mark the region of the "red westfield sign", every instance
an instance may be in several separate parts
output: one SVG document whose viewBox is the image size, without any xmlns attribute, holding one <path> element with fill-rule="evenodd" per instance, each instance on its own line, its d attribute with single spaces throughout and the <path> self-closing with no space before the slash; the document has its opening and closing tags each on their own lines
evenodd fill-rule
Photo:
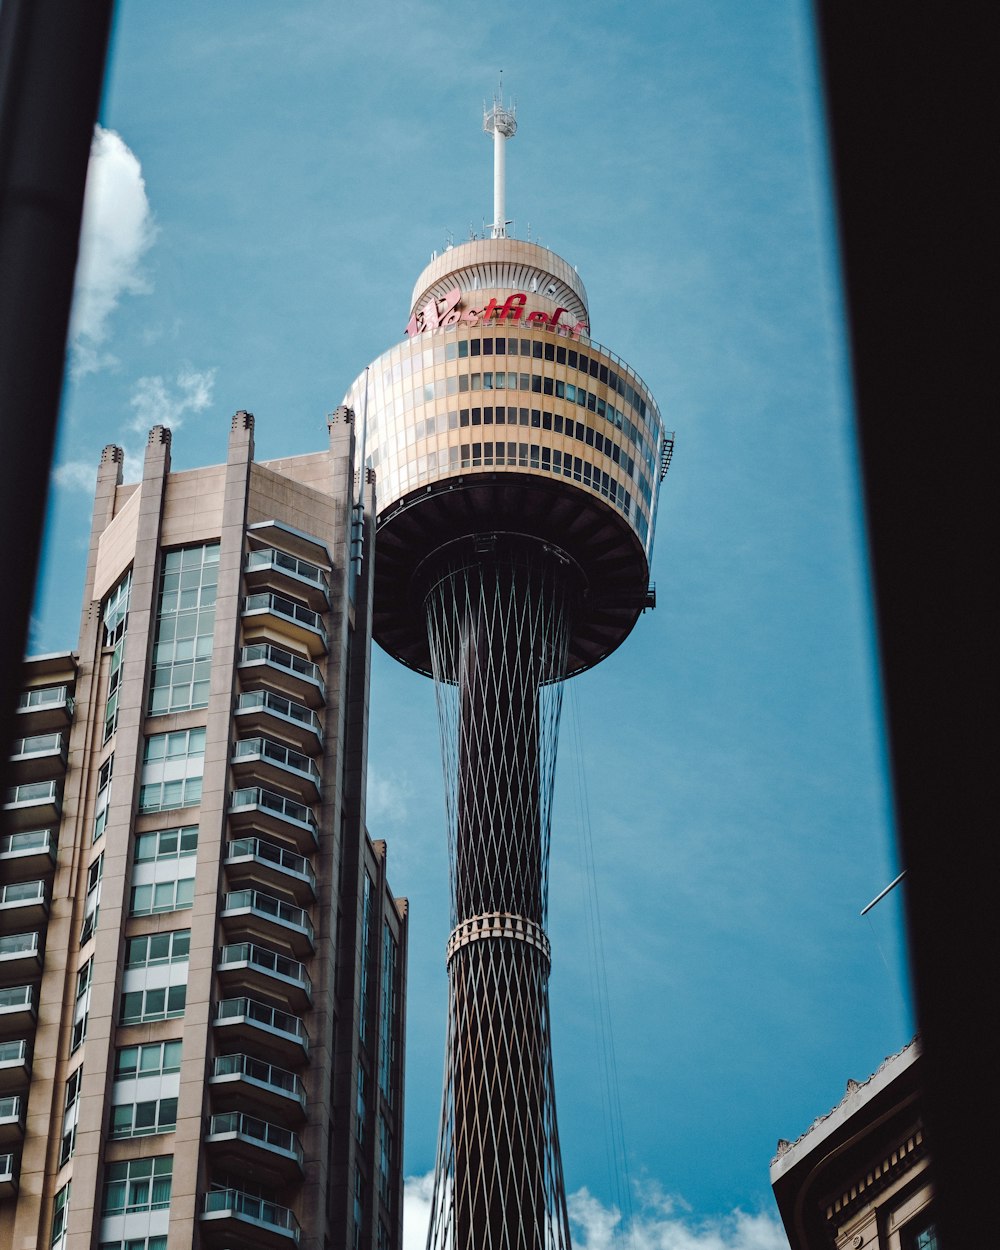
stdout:
<svg viewBox="0 0 1000 1250">
<path fill-rule="evenodd" d="M 542 327 L 577 339 L 582 334 L 590 334 L 587 321 L 579 321 L 575 325 L 562 321 L 563 314 L 569 314 L 567 309 L 558 306 L 550 315 L 537 309 L 524 314 L 528 296 L 521 292 L 510 294 L 502 304 L 493 297 L 481 310 L 463 305 L 461 291 L 456 287 L 443 296 L 428 300 L 424 307 L 413 314 L 405 330 L 408 336 L 443 327 L 461 324 L 470 326 L 508 321 Z"/>
</svg>

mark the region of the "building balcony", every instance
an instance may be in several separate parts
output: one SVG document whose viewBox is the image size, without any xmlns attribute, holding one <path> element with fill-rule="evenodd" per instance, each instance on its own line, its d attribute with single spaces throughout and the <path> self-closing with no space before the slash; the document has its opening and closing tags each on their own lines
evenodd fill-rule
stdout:
<svg viewBox="0 0 1000 1250">
<path fill-rule="evenodd" d="M 22 1094 L 26 1092 L 30 1081 L 31 1065 L 30 1059 L 31 1053 L 28 1040 L 22 1037 L 14 1040 L 0 1041 L 0 1097 Z"/>
<path fill-rule="evenodd" d="M 239 654 L 238 666 L 245 680 L 252 679 L 254 684 L 259 683 L 279 694 L 314 708 L 324 705 L 326 698 L 325 683 L 319 666 L 295 653 L 273 643 L 253 643 L 242 647 Z"/>
<path fill-rule="evenodd" d="M 10 761 L 12 778 L 19 782 L 35 781 L 61 775 L 65 772 L 67 761 L 68 735 L 60 731 L 20 738 L 14 742 Z"/>
<path fill-rule="evenodd" d="M 45 878 L 51 875 L 54 869 L 56 856 L 56 839 L 54 829 L 47 828 L 30 830 L 0 836 L 0 871 L 7 882 Z"/>
<path fill-rule="evenodd" d="M 225 895 L 220 916 L 228 933 L 237 933 L 287 946 L 297 955 L 311 954 L 314 950 L 314 931 L 310 917 L 304 909 L 289 903 L 276 896 L 250 889 L 229 892 Z"/>
<path fill-rule="evenodd" d="M 0 1099 L 0 1151 L 5 1151 L 21 1144 L 24 1134 L 24 1120 L 26 1105 L 26 1100 L 19 1095 L 8 1096 Z"/>
<path fill-rule="evenodd" d="M 49 910 L 48 885 L 45 881 L 38 880 L 9 884 L 0 887 L 0 933 L 21 932 L 30 928 L 38 928 L 46 923 Z"/>
<path fill-rule="evenodd" d="M 205 1142 L 210 1147 L 213 1164 L 220 1170 L 252 1179 L 255 1184 L 281 1183 L 301 1178 L 304 1168 L 304 1152 L 297 1134 L 281 1126 L 240 1111 L 215 1113 L 210 1117 Z"/>
<path fill-rule="evenodd" d="M 62 782 L 57 780 L 45 780 L 25 783 L 8 787 L 4 796 L 4 811 L 9 829 L 20 830 L 40 825 L 56 825 L 60 817 Z"/>
<path fill-rule="evenodd" d="M 16 1156 L 12 1153 L 0 1154 L 0 1200 L 12 1198 L 17 1194 L 17 1177 Z"/>
<path fill-rule="evenodd" d="M 218 1002 L 213 1023 L 219 1038 L 240 1049 L 247 1047 L 251 1050 L 265 1052 L 268 1059 L 284 1064 L 300 1065 L 307 1059 L 309 1051 L 309 1039 L 302 1020 L 298 1017 L 250 997 L 224 998 Z"/>
<path fill-rule="evenodd" d="M 235 741 L 232 762 L 233 771 L 239 785 L 256 782 L 280 786 L 289 791 L 303 803 L 317 802 L 320 796 L 321 775 L 313 760 L 307 755 L 266 737 L 254 737 Z"/>
<path fill-rule="evenodd" d="M 50 732 L 68 727 L 72 720 L 75 706 L 73 697 L 66 685 L 32 688 L 21 693 L 17 706 L 18 726 L 23 725 L 25 732 L 31 735 Z"/>
<path fill-rule="evenodd" d="M 212 1089 L 213 1106 L 219 1110 L 239 1110 L 249 1102 L 279 1119 L 292 1117 L 302 1120 L 306 1114 L 306 1094 L 301 1079 L 294 1073 L 246 1054 L 239 1053 L 215 1056 L 208 1081 Z"/>
<path fill-rule="evenodd" d="M 288 592 L 304 601 L 310 608 L 321 611 L 329 607 L 329 581 L 326 571 L 314 563 L 272 547 L 261 547 L 248 552 L 244 564 L 247 587 L 252 590 L 259 590 L 266 587 Z"/>
<path fill-rule="evenodd" d="M 42 971 L 42 946 L 41 935 L 38 931 L 0 936 L 0 988 L 15 986 L 22 986 L 39 978 Z"/>
<path fill-rule="evenodd" d="M 253 831 L 289 839 L 299 851 L 311 851 L 318 846 L 318 828 L 316 819 L 309 807 L 275 792 L 259 787 L 249 787 L 232 791 L 229 807 L 230 826 L 234 832 Z"/>
<path fill-rule="evenodd" d="M 238 697 L 234 714 L 240 729 L 264 736 L 274 734 L 297 749 L 311 755 L 319 754 L 323 743 L 322 725 L 314 710 L 304 705 L 266 690 L 256 690 L 242 692 Z"/>
<path fill-rule="evenodd" d="M 213 1246 L 240 1246 L 259 1245 L 267 1250 L 281 1250 L 285 1247 L 299 1245 L 300 1229 L 297 1219 L 290 1209 L 236 1189 L 211 1190 L 203 1195 L 199 1223 L 203 1234 L 208 1236 Z"/>
<path fill-rule="evenodd" d="M 34 1032 L 36 1021 L 35 992 L 32 985 L 20 985 L 0 989 L 0 1038 L 3 1042 L 22 1038 Z"/>
<path fill-rule="evenodd" d="M 227 995 L 239 991 L 260 992 L 279 998 L 295 1010 L 307 1011 L 312 1003 L 312 984 L 304 965 L 300 962 L 268 948 L 252 942 L 239 942 L 226 945 L 220 949 L 217 970 L 222 988 Z"/>
<path fill-rule="evenodd" d="M 224 860 L 229 884 L 235 887 L 247 885 L 251 887 L 263 886 L 267 889 L 275 888 L 291 894 L 298 904 L 308 904 L 316 895 L 316 876 L 309 859 L 282 845 L 254 837 L 231 839 L 227 846 Z"/>
<path fill-rule="evenodd" d="M 306 650 L 312 660 L 326 653 L 328 642 L 326 631 L 321 614 L 291 598 L 271 591 L 266 591 L 245 596 L 242 614 L 246 642 L 252 642 L 259 631 L 272 630 L 278 633 L 279 637 L 287 638 Z"/>
</svg>

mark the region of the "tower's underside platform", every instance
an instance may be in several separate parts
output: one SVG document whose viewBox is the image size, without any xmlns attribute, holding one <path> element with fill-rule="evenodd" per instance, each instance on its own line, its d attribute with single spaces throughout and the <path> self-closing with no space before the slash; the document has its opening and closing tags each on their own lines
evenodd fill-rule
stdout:
<svg viewBox="0 0 1000 1250">
<path fill-rule="evenodd" d="M 520 536 L 550 544 L 574 562 L 582 575 L 582 592 L 571 622 L 567 676 L 589 668 L 617 648 L 629 634 L 642 610 L 650 604 L 646 555 L 636 534 L 612 506 L 572 485 L 509 472 L 477 472 L 445 479 L 406 496 L 379 518 L 375 579 L 373 636 L 386 651 L 413 669 L 430 675 L 431 664 L 423 599 L 426 587 L 422 574 L 429 560 L 445 548 L 465 544 L 469 551 L 490 543 L 492 535 Z"/>
</svg>

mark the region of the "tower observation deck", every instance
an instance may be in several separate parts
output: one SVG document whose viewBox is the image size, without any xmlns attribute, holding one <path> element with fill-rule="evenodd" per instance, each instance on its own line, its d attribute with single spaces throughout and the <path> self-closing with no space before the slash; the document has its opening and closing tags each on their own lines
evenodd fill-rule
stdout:
<svg viewBox="0 0 1000 1250">
<path fill-rule="evenodd" d="M 659 486 L 673 445 L 651 392 L 629 365 L 591 338 L 587 292 L 572 265 L 538 245 L 496 234 L 504 212 L 501 195 L 492 237 L 450 248 L 433 259 L 416 281 L 404 340 L 383 354 L 355 382 L 343 402 L 367 421 L 368 464 L 376 472 L 378 501 L 373 636 L 391 655 L 435 680 L 443 754 L 451 864 L 452 933 L 448 943 L 449 1011 L 445 1086 L 429 1247 L 435 1250 L 567 1250 L 570 1245 L 554 1102 L 548 996 L 550 950 L 546 932 L 550 811 L 564 678 L 592 667 L 620 646 L 653 598 L 648 579 Z"/>
</svg>

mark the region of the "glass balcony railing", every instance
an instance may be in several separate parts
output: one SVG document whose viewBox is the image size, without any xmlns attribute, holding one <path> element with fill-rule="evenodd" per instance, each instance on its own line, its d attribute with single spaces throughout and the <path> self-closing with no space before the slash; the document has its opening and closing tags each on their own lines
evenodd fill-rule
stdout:
<svg viewBox="0 0 1000 1250">
<path fill-rule="evenodd" d="M 19 1096 L 10 1096 L 12 1097 L 0 1098 L 0 1122 L 5 1121 L 19 1121 L 22 1115 L 23 1103 L 23 1099 Z"/>
<path fill-rule="evenodd" d="M 0 1183 L 4 1182 L 9 1183 L 13 1181 L 14 1177 L 14 1156 L 11 1152 L 6 1154 L 0 1154 Z"/>
<path fill-rule="evenodd" d="M 237 740 L 234 749 L 233 762 L 261 760 L 267 761 L 283 769 L 301 774 L 319 786 L 321 777 L 318 769 L 310 757 L 267 738 L 257 737 Z"/>
<path fill-rule="evenodd" d="M 27 1060 L 28 1052 L 28 1043 L 26 1039 L 21 1039 L 0 1043 L 0 1064 L 22 1064 Z"/>
<path fill-rule="evenodd" d="M 240 838 L 229 840 L 226 852 L 226 863 L 247 857 L 274 867 L 280 871 L 304 878 L 315 892 L 316 876 L 309 859 L 274 843 L 256 838 Z"/>
<path fill-rule="evenodd" d="M 247 555 L 245 567 L 248 572 L 256 570 L 273 568 L 283 571 L 328 593 L 329 583 L 325 572 L 316 565 L 273 548 L 264 548 L 251 551 Z"/>
<path fill-rule="evenodd" d="M 292 1211 L 283 1206 L 236 1189 L 211 1190 L 203 1196 L 203 1216 L 222 1215 L 232 1215 L 262 1226 L 285 1233 L 297 1244 L 300 1237 L 300 1227 Z"/>
<path fill-rule="evenodd" d="M 4 801 L 6 806 L 14 806 L 32 804 L 43 804 L 57 802 L 59 795 L 59 784 L 55 779 L 46 781 L 30 782 L 6 788 Z"/>
<path fill-rule="evenodd" d="M 229 811 L 234 812 L 249 808 L 259 808 L 264 809 L 284 819 L 308 827 L 315 835 L 317 823 L 311 809 L 307 806 L 260 787 L 250 787 L 237 790 L 232 793 Z"/>
<path fill-rule="evenodd" d="M 244 613 L 268 612 L 291 621 L 315 633 L 326 641 L 326 632 L 320 614 L 284 596 L 271 592 L 262 592 L 245 596 L 244 605 Z"/>
<path fill-rule="evenodd" d="M 0 937 L 0 958 L 6 957 L 11 958 L 35 954 L 39 953 L 41 942 L 39 932 L 30 932 Z"/>
<path fill-rule="evenodd" d="M 285 902 L 279 898 L 256 890 L 241 890 L 227 893 L 224 899 L 223 913 L 248 909 L 258 915 L 272 919 L 285 926 L 297 929 L 306 934 L 311 941 L 313 937 L 313 926 L 308 914 L 304 909 Z"/>
<path fill-rule="evenodd" d="M 0 906 L 7 905 L 28 904 L 44 902 L 46 898 L 46 887 L 44 881 L 33 881 L 21 883 L 11 884 L 0 887 Z"/>
<path fill-rule="evenodd" d="M 294 982 L 300 985 L 311 995 L 311 982 L 304 965 L 300 962 L 277 953 L 255 943 L 244 942 L 228 944 L 220 948 L 219 963 L 219 970 L 245 964 Z"/>
<path fill-rule="evenodd" d="M 18 711 L 24 711 L 65 706 L 71 715 L 74 708 L 74 701 L 66 685 L 32 689 L 22 692 L 18 701 Z"/>
<path fill-rule="evenodd" d="M 61 753 L 65 736 L 60 732 L 36 735 L 18 739 L 13 742 L 12 758 L 20 758 Z"/>
<path fill-rule="evenodd" d="M 41 829 L 10 834 L 0 837 L 0 857 L 7 857 L 36 854 L 42 854 L 54 850 L 55 842 L 52 829 Z"/>
<path fill-rule="evenodd" d="M 324 686 L 321 670 L 318 665 L 274 644 L 266 643 L 255 643 L 241 647 L 239 664 L 251 664 L 262 662 L 284 670 L 318 686 L 322 690 Z"/>
<path fill-rule="evenodd" d="M 241 693 L 237 700 L 236 712 L 246 712 L 259 709 L 300 725 L 313 731 L 318 739 L 322 740 L 322 728 L 321 723 L 315 712 L 309 708 L 268 691 L 250 691 Z"/>
<path fill-rule="evenodd" d="M 210 1080 L 224 1080 L 230 1077 L 244 1078 L 255 1084 L 304 1103 L 305 1091 L 301 1080 L 296 1074 L 251 1056 L 243 1054 L 219 1055 L 213 1061 Z"/>
<path fill-rule="evenodd" d="M 238 1019 L 244 1019 L 267 1029 L 287 1036 L 301 1043 L 304 1047 L 308 1047 L 308 1037 L 302 1020 L 298 1017 L 250 998 L 242 997 L 222 999 L 217 1006 L 216 1022 L 221 1023 Z"/>
<path fill-rule="evenodd" d="M 209 1122 L 209 1138 L 235 1134 L 244 1139 L 259 1143 L 270 1150 L 290 1156 L 301 1166 L 304 1158 L 303 1149 L 296 1134 L 279 1126 L 242 1112 L 223 1112 L 211 1116 Z"/>
<path fill-rule="evenodd" d="M 32 986 L 19 986 L 0 989 L 0 1011 L 15 1011 L 31 1009 L 34 1001 L 34 990 Z"/>
</svg>

